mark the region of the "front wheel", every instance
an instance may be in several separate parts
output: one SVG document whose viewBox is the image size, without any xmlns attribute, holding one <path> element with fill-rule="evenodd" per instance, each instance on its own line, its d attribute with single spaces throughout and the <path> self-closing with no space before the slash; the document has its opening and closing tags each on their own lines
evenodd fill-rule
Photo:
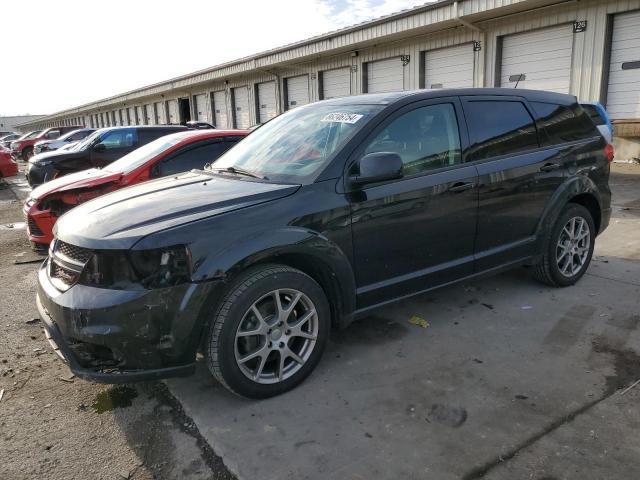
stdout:
<svg viewBox="0 0 640 480">
<path fill-rule="evenodd" d="M 307 377 L 319 362 L 328 338 L 330 326 L 330 311 L 327 299 L 322 288 L 312 278 L 300 271 L 283 265 L 263 265 L 248 270 L 235 281 L 218 308 L 208 334 L 206 353 L 207 364 L 214 377 L 234 393 L 251 398 L 266 398 L 283 393 L 295 387 Z"/>
<path fill-rule="evenodd" d="M 33 149 L 32 147 L 28 147 L 24 149 L 23 150 L 21 156 L 24 161 L 28 161 L 33 155 Z"/>
<path fill-rule="evenodd" d="M 534 278 L 548 285 L 561 287 L 573 285 L 584 275 L 591 261 L 595 240 L 595 226 L 591 213 L 581 205 L 569 203 L 558 218 L 545 242 L 542 260 L 534 267 Z"/>
</svg>

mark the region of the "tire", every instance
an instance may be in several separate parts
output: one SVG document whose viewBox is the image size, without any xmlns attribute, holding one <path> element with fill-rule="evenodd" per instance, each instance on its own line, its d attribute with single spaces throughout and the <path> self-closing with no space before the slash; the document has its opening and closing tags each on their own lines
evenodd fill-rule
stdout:
<svg viewBox="0 0 640 480">
<path fill-rule="evenodd" d="M 28 161 L 33 155 L 33 148 L 31 147 L 27 147 L 22 151 L 21 156 L 24 161 Z"/>
<path fill-rule="evenodd" d="M 205 345 L 205 356 L 208 368 L 214 377 L 229 390 L 238 395 L 251 398 L 266 398 L 284 393 L 300 384 L 313 370 L 319 362 L 328 339 L 330 328 L 330 308 L 324 291 L 313 279 L 301 271 L 282 265 L 268 264 L 248 269 L 231 286 L 216 309 L 215 315 L 208 332 Z M 295 318 L 301 318 L 300 324 L 295 322 Z"/>
<path fill-rule="evenodd" d="M 586 208 L 577 204 L 569 203 L 557 219 L 553 227 L 547 235 L 543 245 L 543 254 L 539 263 L 534 266 L 533 273 L 534 278 L 547 285 L 558 287 L 564 287 L 573 285 L 582 277 L 588 268 L 592 257 L 596 235 L 595 226 L 592 216 Z M 575 220 L 573 230 L 588 227 L 588 232 L 581 230 L 582 234 L 575 236 L 584 237 L 584 241 L 580 240 L 572 247 L 573 242 L 567 233 L 572 229 L 570 223 Z M 588 245 L 584 242 L 588 239 Z"/>
</svg>

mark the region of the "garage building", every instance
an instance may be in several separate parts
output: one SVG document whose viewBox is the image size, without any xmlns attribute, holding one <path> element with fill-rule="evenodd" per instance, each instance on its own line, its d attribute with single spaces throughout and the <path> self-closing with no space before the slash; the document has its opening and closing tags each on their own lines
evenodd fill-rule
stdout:
<svg viewBox="0 0 640 480">
<path fill-rule="evenodd" d="M 219 128 L 244 128 L 263 123 L 281 113 L 318 100 L 370 93 L 429 88 L 485 87 L 534 88 L 573 94 L 583 101 L 598 101 L 606 105 L 615 123 L 617 136 L 640 138 L 640 0 L 441 0 L 275 49 L 29 121 L 20 126 L 23 130 L 65 124 L 82 124 L 96 127 L 150 123 L 179 123 L 192 119 L 210 122 Z"/>
</svg>

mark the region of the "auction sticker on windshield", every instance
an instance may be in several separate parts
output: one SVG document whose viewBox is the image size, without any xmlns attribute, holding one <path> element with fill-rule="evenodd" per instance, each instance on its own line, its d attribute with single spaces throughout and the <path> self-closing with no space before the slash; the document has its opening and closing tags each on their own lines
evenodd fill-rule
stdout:
<svg viewBox="0 0 640 480">
<path fill-rule="evenodd" d="M 333 122 L 354 124 L 364 116 L 360 114 L 340 113 L 329 113 L 320 121 L 325 122 Z"/>
</svg>

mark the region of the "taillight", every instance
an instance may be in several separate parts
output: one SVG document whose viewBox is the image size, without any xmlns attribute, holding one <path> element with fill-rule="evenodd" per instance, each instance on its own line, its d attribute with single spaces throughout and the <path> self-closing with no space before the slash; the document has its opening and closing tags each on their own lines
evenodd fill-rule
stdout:
<svg viewBox="0 0 640 480">
<path fill-rule="evenodd" d="M 614 146 L 611 144 L 607 144 L 604 150 L 605 155 L 609 163 L 613 162 L 615 154 Z"/>
</svg>

